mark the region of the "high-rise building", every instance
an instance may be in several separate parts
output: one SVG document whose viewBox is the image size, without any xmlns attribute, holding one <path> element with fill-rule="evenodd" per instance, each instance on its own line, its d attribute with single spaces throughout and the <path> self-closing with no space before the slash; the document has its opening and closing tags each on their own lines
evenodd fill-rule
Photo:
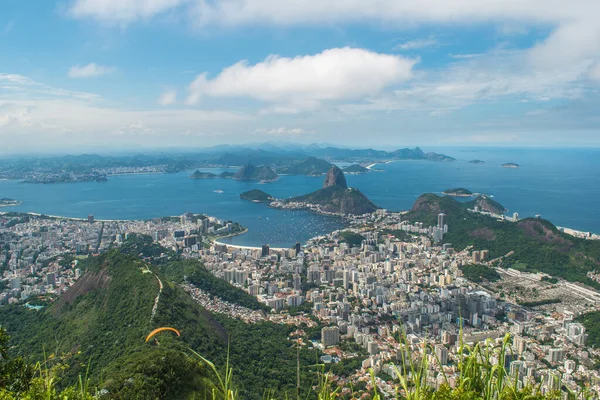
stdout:
<svg viewBox="0 0 600 400">
<path fill-rule="evenodd" d="M 513 345 L 518 355 L 519 354 L 520 355 L 524 353 L 526 349 L 526 339 L 520 336 L 515 336 L 513 341 Z"/>
<path fill-rule="evenodd" d="M 446 365 L 448 362 L 448 351 L 445 346 L 439 344 L 435 346 L 435 354 L 436 358 L 440 365 Z"/>
<path fill-rule="evenodd" d="M 378 345 L 377 343 L 373 341 L 369 341 L 367 345 L 367 350 L 370 355 L 376 355 L 379 351 Z"/>
<path fill-rule="evenodd" d="M 554 363 L 561 362 L 564 360 L 565 354 L 565 349 L 553 348 L 549 349 L 547 359 L 550 362 Z"/>
<path fill-rule="evenodd" d="M 339 333 L 339 328 L 337 327 L 324 327 L 321 331 L 321 340 L 324 347 L 328 347 L 339 343 L 340 334 Z"/>
<path fill-rule="evenodd" d="M 514 221 L 518 221 L 519 219 L 519 215 L 516 211 L 513 215 L 513 219 Z"/>
<path fill-rule="evenodd" d="M 11 288 L 12 289 L 20 289 L 21 287 L 21 280 L 19 277 L 15 277 L 10 280 Z"/>
<path fill-rule="evenodd" d="M 479 263 L 481 260 L 481 254 L 480 252 L 475 250 L 475 251 L 472 252 L 472 263 L 477 264 L 475 263 Z"/>
<path fill-rule="evenodd" d="M 48 273 L 46 276 L 46 284 L 49 285 L 53 285 L 53 287 L 56 283 L 56 274 L 54 273 Z"/>
<path fill-rule="evenodd" d="M 301 251 L 301 246 L 300 242 L 296 242 L 295 246 L 296 254 L 297 256 Z"/>
<path fill-rule="evenodd" d="M 269 255 L 270 253 L 270 248 L 268 244 L 264 244 L 263 246 L 262 244 L 261 257 L 265 257 Z"/>
<path fill-rule="evenodd" d="M 88 223 L 90 223 L 90 224 L 95 222 L 95 220 L 94 215 L 90 214 L 89 216 L 88 214 L 87 220 L 88 218 Z"/>
<path fill-rule="evenodd" d="M 293 277 L 293 289 L 298 291 L 301 290 L 301 276 L 298 274 L 294 274 Z"/>
<path fill-rule="evenodd" d="M 445 224 L 445 220 L 446 214 L 442 213 L 439 213 L 438 216 L 438 222 L 437 227 L 443 230 Z"/>
</svg>

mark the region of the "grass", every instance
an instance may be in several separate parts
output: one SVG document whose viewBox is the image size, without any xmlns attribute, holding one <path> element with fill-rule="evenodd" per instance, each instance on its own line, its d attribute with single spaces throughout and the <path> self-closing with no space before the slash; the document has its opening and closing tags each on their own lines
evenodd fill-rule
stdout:
<svg viewBox="0 0 600 400">
<path fill-rule="evenodd" d="M 426 341 L 421 344 L 421 351 L 411 352 L 405 335 L 401 335 L 400 346 L 402 357 L 400 365 L 394 367 L 398 377 L 394 384 L 395 394 L 391 396 L 383 394 L 378 388 L 375 373 L 372 369 L 367 370 L 370 376 L 370 389 L 355 392 L 350 383 L 350 395 L 342 393 L 346 388 L 335 385 L 330 374 L 325 372 L 324 365 L 317 364 L 317 382 L 306 398 L 322 400 L 362 399 L 381 400 L 385 399 L 428 400 L 552 400 L 564 399 L 583 400 L 594 399 L 593 395 L 584 389 L 578 393 L 556 391 L 542 394 L 542 383 L 520 388 L 518 376 L 511 376 L 505 368 L 506 357 L 512 353 L 510 333 L 506 335 L 499 346 L 495 346 L 491 340 L 471 346 L 462 343 L 462 331 L 457 352 L 459 378 L 452 386 L 448 377 L 442 368 L 443 383 L 437 388 L 430 383 L 435 376 L 431 375 L 432 369 L 425 354 L 435 354 L 434 346 Z M 81 376 L 77 385 L 59 390 L 60 377 L 65 366 L 52 355 L 36 365 L 34 374 L 21 391 L 10 390 L 14 386 L 7 378 L 7 359 L 2 359 L 0 382 L 0 399 L 5 400 L 21 399 L 28 400 L 86 400 L 110 398 L 110 394 L 97 392 L 89 387 L 87 376 Z M 208 367 L 211 376 L 204 393 L 195 395 L 193 399 L 214 400 L 235 400 L 242 399 L 236 387 L 235 378 L 235 367 L 231 366 L 229 356 L 223 370 L 194 350 L 190 349 L 190 355 L 196 359 L 197 363 Z M 274 400 L 279 399 L 294 400 L 289 395 L 283 396 L 266 388 L 262 400 Z M 561 387 L 560 382 L 556 382 L 555 387 Z M 434 356 L 437 365 L 441 361 Z M 300 395 L 296 394 L 295 399 L 300 400 Z"/>
</svg>

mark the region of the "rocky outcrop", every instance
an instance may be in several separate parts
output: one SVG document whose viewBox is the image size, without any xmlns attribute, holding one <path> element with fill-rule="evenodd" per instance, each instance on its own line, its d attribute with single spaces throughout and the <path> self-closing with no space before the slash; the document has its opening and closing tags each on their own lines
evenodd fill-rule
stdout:
<svg viewBox="0 0 600 400">
<path fill-rule="evenodd" d="M 326 177 L 323 187 L 324 189 L 330 187 L 334 186 L 338 186 L 342 188 L 348 188 L 347 183 L 343 171 L 338 167 L 334 165 L 328 170 Z"/>
</svg>

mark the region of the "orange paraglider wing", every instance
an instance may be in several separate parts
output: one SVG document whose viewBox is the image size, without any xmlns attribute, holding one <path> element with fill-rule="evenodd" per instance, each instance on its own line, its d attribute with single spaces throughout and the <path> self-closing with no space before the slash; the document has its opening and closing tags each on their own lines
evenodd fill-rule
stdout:
<svg viewBox="0 0 600 400">
<path fill-rule="evenodd" d="M 181 336 L 179 331 L 174 328 L 168 327 L 162 327 L 154 330 L 147 336 L 146 341 L 147 342 L 156 334 L 162 331 L 167 331 L 165 330 L 171 331 L 177 334 L 177 336 Z"/>
</svg>

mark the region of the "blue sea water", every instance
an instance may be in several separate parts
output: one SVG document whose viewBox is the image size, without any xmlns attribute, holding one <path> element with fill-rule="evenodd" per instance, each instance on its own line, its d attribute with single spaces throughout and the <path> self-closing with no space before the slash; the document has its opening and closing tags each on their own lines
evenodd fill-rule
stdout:
<svg viewBox="0 0 600 400">
<path fill-rule="evenodd" d="M 420 194 L 428 192 L 439 193 L 448 188 L 464 187 L 476 192 L 490 194 L 512 212 L 517 212 L 523 217 L 539 214 L 560 226 L 600 233 L 600 149 L 531 149 L 446 147 L 423 149 L 442 153 L 455 157 L 458 161 L 450 163 L 419 161 L 400 161 L 376 166 L 381 172 L 347 176 L 349 185 L 358 188 L 379 206 L 396 211 L 409 209 Z M 280 198 L 304 194 L 322 187 L 323 177 L 283 176 L 276 182 L 265 184 L 224 179 L 189 179 L 190 171 L 174 174 L 123 175 L 110 177 L 106 183 L 79 183 L 44 185 L 22 183 L 15 181 L 0 181 L 0 198 L 7 197 L 23 201 L 22 206 L 5 208 L 1 211 L 34 212 L 71 217 L 85 217 L 91 213 L 98 219 L 144 219 L 187 212 L 202 213 L 239 222 L 250 229 L 243 235 L 227 239 L 229 243 L 252 246 L 268 243 L 273 247 L 286 247 L 344 226 L 341 219 L 321 216 L 302 211 L 282 211 L 239 199 L 239 194 L 256 187 Z M 518 169 L 501 168 L 500 164 L 508 162 L 520 164 Z M 484 160 L 486 164 L 469 164 L 472 159 Z M 214 190 L 223 190 L 221 195 Z"/>
</svg>

